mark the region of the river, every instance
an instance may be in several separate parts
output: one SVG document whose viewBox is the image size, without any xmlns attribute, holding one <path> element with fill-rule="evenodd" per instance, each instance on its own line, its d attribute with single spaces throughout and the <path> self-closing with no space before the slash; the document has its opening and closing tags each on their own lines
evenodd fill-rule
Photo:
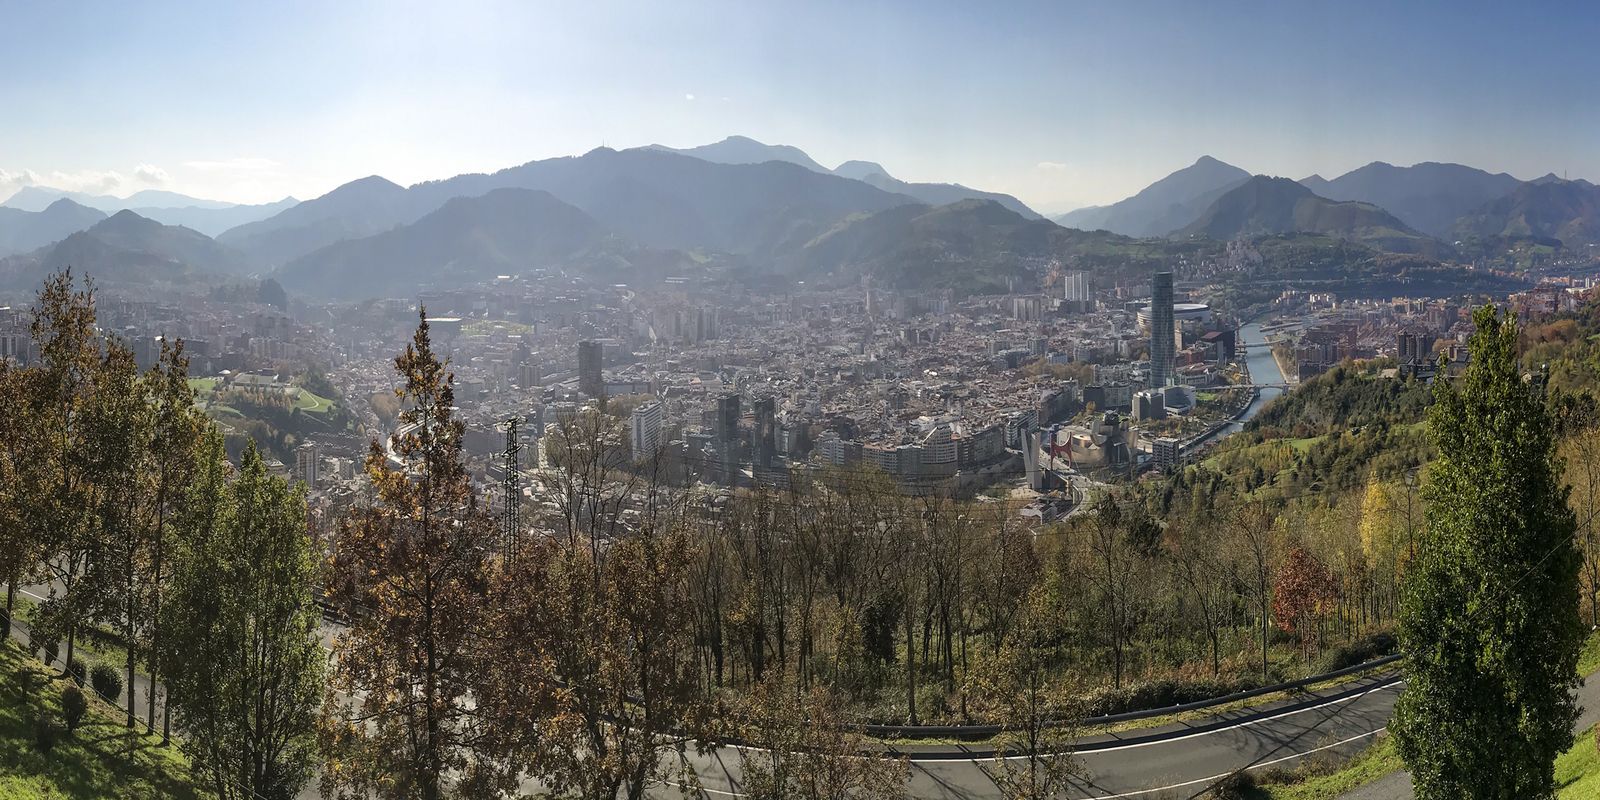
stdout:
<svg viewBox="0 0 1600 800">
<path fill-rule="evenodd" d="M 1240 327 L 1236 338 L 1239 346 L 1247 348 L 1247 364 L 1252 384 L 1283 384 L 1287 381 L 1271 351 L 1271 346 L 1258 323 L 1251 323 Z M 1242 423 L 1251 419 L 1269 402 L 1282 394 L 1284 390 L 1276 388 L 1266 388 L 1260 390 L 1232 428 L 1234 433 L 1243 428 Z"/>
<path fill-rule="evenodd" d="M 1281 370 L 1271 352 L 1271 346 L 1259 323 L 1251 323 L 1240 328 L 1236 340 L 1239 346 L 1246 348 L 1246 362 L 1252 383 L 1263 384 L 1281 384 L 1286 382 Z M 1208 444 L 1243 430 L 1245 422 L 1253 418 L 1265 405 L 1281 395 L 1284 390 L 1277 388 L 1263 388 L 1258 391 L 1250 403 L 1235 421 L 1220 426 L 1189 442 L 1183 449 L 1185 455 L 1192 454 Z"/>
</svg>

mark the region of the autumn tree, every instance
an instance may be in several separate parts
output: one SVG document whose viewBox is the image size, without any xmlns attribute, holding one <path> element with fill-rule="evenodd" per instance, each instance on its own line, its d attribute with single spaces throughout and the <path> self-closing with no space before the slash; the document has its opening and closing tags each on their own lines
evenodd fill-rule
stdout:
<svg viewBox="0 0 1600 800">
<path fill-rule="evenodd" d="M 1428 417 L 1428 437 L 1439 453 L 1422 486 L 1426 509 L 1415 560 L 1405 575 L 1400 624 L 1407 679 L 1391 727 L 1419 798 L 1548 798 L 1554 795 L 1553 761 L 1571 743 L 1575 714 L 1576 663 L 1583 633 L 1578 610 L 1578 572 L 1582 558 L 1574 541 L 1576 525 L 1556 455 L 1554 427 L 1540 385 L 1518 373 L 1516 349 L 1518 334 L 1514 318 L 1484 306 L 1475 313 L 1469 365 L 1458 381 L 1438 381 Z"/>
<path fill-rule="evenodd" d="M 740 708 L 740 764 L 743 794 L 756 800 L 898 800 L 907 796 L 909 765 L 905 758 L 870 753 L 874 744 L 862 735 L 851 732 L 838 695 L 820 686 L 803 691 L 785 681 L 781 675 L 774 675 L 754 686 Z"/>
<path fill-rule="evenodd" d="M 1221 648 L 1223 632 L 1235 618 L 1238 596 L 1224 545 L 1224 525 L 1218 521 L 1195 514 L 1179 515 L 1173 524 L 1175 545 L 1169 563 L 1175 585 L 1180 590 L 1184 605 L 1209 650 L 1211 671 L 1214 678 L 1221 673 Z"/>
<path fill-rule="evenodd" d="M 1312 622 L 1337 600 L 1339 588 L 1331 571 L 1304 547 L 1297 546 L 1290 549 L 1276 573 L 1273 589 L 1272 612 L 1280 629 L 1300 637 L 1304 653 L 1308 653 L 1318 637 Z"/>
<path fill-rule="evenodd" d="M 1279 551 L 1278 515 L 1276 506 L 1272 501 L 1261 498 L 1250 498 L 1235 503 L 1229 518 L 1229 556 L 1234 577 L 1254 607 L 1259 635 L 1261 676 L 1264 681 L 1269 678 L 1269 641 L 1272 582 Z"/>
<path fill-rule="evenodd" d="M 983 654 L 969 678 L 968 695 L 984 699 L 986 713 L 1007 728 L 997 742 L 994 761 L 983 769 L 1005 800 L 1041 800 L 1061 796 L 1080 767 L 1071 750 L 1079 714 L 1075 707 L 1072 684 L 1050 675 L 1056 634 L 1052 621 L 1058 616 L 1043 585 L 1030 592 L 1017 622 L 997 652 Z"/>
<path fill-rule="evenodd" d="M 322 782 L 327 794 L 435 800 L 449 794 L 451 776 L 464 774 L 472 764 L 472 678 L 484 667 L 477 662 L 491 555 L 499 534 L 493 518 L 476 502 L 462 456 L 463 422 L 455 415 L 451 372 L 433 349 L 424 311 L 412 341 L 394 363 L 403 384 L 396 392 L 401 404 L 400 427 L 387 445 L 373 440 L 365 466 L 376 493 L 370 505 L 353 509 L 340 523 L 331 561 L 331 599 L 352 623 L 336 644 L 330 690 L 324 704 L 326 761 Z"/>
</svg>

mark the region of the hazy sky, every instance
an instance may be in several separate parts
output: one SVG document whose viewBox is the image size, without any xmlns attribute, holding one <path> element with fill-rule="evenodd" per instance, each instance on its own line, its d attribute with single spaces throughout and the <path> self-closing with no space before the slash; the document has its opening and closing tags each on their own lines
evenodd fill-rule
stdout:
<svg viewBox="0 0 1600 800">
<path fill-rule="evenodd" d="M 1600 35 L 1600 7 L 1590 3 L 1196 2 L 1005 3 L 741 2 L 324 2 L 42 3 L 0 0 L 0 198 L 26 181 L 123 195 L 151 186 L 240 202 L 316 196 L 346 181 L 376 172 L 402 184 L 612 146 L 701 144 L 735 133 L 799 146 L 828 167 L 850 158 L 874 160 L 904 179 L 953 181 L 1014 194 L 1046 212 L 1117 199 L 1206 153 L 1258 173 L 1333 176 L 1368 162 L 1457 161 L 1530 179 L 1548 171 L 1600 179 L 1600 93 L 1593 52 Z"/>
</svg>

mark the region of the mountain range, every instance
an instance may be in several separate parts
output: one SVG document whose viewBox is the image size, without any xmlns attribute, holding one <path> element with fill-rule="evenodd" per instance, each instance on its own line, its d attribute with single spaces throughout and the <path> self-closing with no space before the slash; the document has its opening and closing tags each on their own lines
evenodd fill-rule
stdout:
<svg viewBox="0 0 1600 800">
<path fill-rule="evenodd" d="M 24 254 L 11 255 L 0 260 L 0 283 L 16 288 L 36 287 L 46 276 L 68 267 L 104 286 L 173 286 L 220 282 L 243 275 L 250 269 L 240 255 L 201 233 L 184 227 L 164 225 L 124 209 L 56 242 Z"/>
<path fill-rule="evenodd" d="M 1330 180 L 1314 175 L 1295 182 L 1307 192 L 1296 191 L 1285 179 L 1257 180 L 1243 170 L 1206 156 L 1118 203 L 1081 209 L 1054 218 L 1061 225 L 1087 230 L 1102 229 L 1130 236 L 1235 237 L 1294 231 L 1325 234 L 1360 241 L 1380 249 L 1439 257 L 1451 255 L 1451 242 L 1467 242 L 1463 255 L 1498 255 L 1505 240 L 1531 239 L 1569 249 L 1600 243 L 1600 209 L 1594 184 L 1549 175 L 1530 181 L 1457 164 L 1428 162 L 1402 167 L 1377 161 Z"/>
<path fill-rule="evenodd" d="M 0 206 L 0 256 L 31 251 L 62 239 L 76 232 L 86 229 L 108 216 L 102 211 L 84 206 L 66 198 L 60 198 L 41 210 L 33 211 Z"/>
<path fill-rule="evenodd" d="M 292 261 L 276 272 L 277 279 L 288 289 L 318 296 L 359 299 L 364 293 L 407 293 L 437 283 L 457 285 L 537 268 L 566 266 L 576 257 L 597 253 L 607 242 L 622 243 L 594 218 L 546 192 L 502 187 L 477 197 L 456 197 L 415 222 L 368 237 L 337 242 Z"/>
<path fill-rule="evenodd" d="M 1135 272 L 1216 251 L 1225 240 L 1302 235 L 1425 259 L 1497 256 L 1516 240 L 1567 250 L 1600 242 L 1600 187 L 1550 176 L 1527 182 L 1455 164 L 1424 163 L 1405 168 L 1376 162 L 1329 181 L 1314 175 L 1299 181 L 1255 175 L 1206 155 L 1121 202 L 1044 220 L 1012 197 L 951 185 L 896 180 L 878 163 L 855 160 L 827 169 L 797 148 L 732 136 L 715 144 L 681 150 L 654 146 L 532 161 L 492 173 L 467 174 L 405 187 L 376 175 L 353 181 L 308 202 L 283 201 L 271 215 L 231 227 L 212 239 L 196 226 L 165 224 L 177 210 L 204 215 L 266 208 L 220 204 L 166 193 L 143 193 L 124 199 L 82 195 L 101 206 L 135 202 L 196 203 L 145 214 L 124 209 L 111 216 L 52 190 L 24 189 L 0 211 L 0 281 L 23 284 L 70 263 L 108 282 L 224 280 L 252 273 L 277 276 L 287 288 L 311 297 L 356 298 L 366 293 L 394 295 L 539 268 L 585 270 L 629 281 L 714 267 L 745 275 L 853 280 L 867 274 L 889 287 L 999 290 L 1048 264 Z"/>
<path fill-rule="evenodd" d="M 416 221 L 456 197 L 478 196 L 503 187 L 545 191 L 580 209 L 610 229 L 645 247 L 762 255 L 797 239 L 802 243 L 849 214 L 875 211 L 916 201 L 860 182 L 809 170 L 791 163 L 723 164 L 651 149 L 617 151 L 601 147 L 582 156 L 535 161 L 490 174 L 469 174 L 403 188 L 375 176 L 354 182 L 267 219 L 225 232 L 219 239 L 267 267 L 283 264 L 340 240 L 371 235 Z"/>
<path fill-rule="evenodd" d="M 994 201 L 1029 219 L 1037 219 L 1041 216 L 1012 195 L 979 190 L 954 183 L 916 183 L 903 181 L 893 177 L 878 163 L 851 159 L 830 170 L 824 167 L 799 148 L 788 145 L 769 145 L 744 136 L 731 136 L 716 143 L 689 148 L 677 149 L 658 144 L 640 148 L 676 153 L 718 163 L 733 164 L 753 164 L 771 161 L 782 161 L 799 165 L 811 171 L 863 181 L 888 192 L 902 194 L 929 205 L 943 205 L 966 199 L 984 199 Z"/>
<path fill-rule="evenodd" d="M 1314 174 L 1299 182 L 1318 195 L 1330 199 L 1368 202 L 1382 207 L 1415 229 L 1431 236 L 1446 236 L 1458 218 L 1513 191 L 1523 182 L 1505 173 L 1492 173 L 1458 164 L 1426 162 L 1407 167 L 1398 167 L 1382 162 L 1373 162 L 1330 181 Z"/>
<path fill-rule="evenodd" d="M 1537 239 L 1546 244 L 1557 243 L 1566 248 L 1590 248 L 1600 244 L 1600 187 L 1583 180 L 1566 180 L 1548 176 L 1537 180 L 1521 184 L 1509 193 L 1460 218 L 1452 227 L 1450 235 L 1457 239 Z"/>
<path fill-rule="evenodd" d="M 0 207 L 35 212 L 42 211 L 59 200 L 66 199 L 82 206 L 110 214 L 129 209 L 142 216 L 165 224 L 185 226 L 213 237 L 231 228 L 275 215 L 299 203 L 291 197 L 267 204 L 245 205 L 196 198 L 165 190 L 143 190 L 124 198 L 70 191 L 41 186 L 24 186 L 5 201 Z"/>
</svg>

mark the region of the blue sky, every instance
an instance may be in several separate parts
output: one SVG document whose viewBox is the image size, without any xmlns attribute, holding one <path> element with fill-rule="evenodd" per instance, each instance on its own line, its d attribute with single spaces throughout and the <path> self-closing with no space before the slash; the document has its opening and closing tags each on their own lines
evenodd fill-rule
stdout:
<svg viewBox="0 0 1600 800">
<path fill-rule="evenodd" d="M 610 146 L 695 145 L 735 134 L 799 146 L 829 167 L 848 158 L 874 160 L 904 179 L 951 181 L 1012 193 L 1046 211 L 1118 199 L 1204 154 L 1269 174 L 1333 176 L 1368 162 L 1456 161 L 1529 178 L 1551 171 L 1600 179 L 1600 91 L 1591 55 L 1600 36 L 1600 7 L 1586 3 L 1126 2 L 1087 3 L 663 2 L 169 2 L 53 4 L 0 0 L 0 197 L 27 181 L 120 194 L 154 186 L 240 202 L 315 195 L 369 173 L 407 183 Z"/>
</svg>

